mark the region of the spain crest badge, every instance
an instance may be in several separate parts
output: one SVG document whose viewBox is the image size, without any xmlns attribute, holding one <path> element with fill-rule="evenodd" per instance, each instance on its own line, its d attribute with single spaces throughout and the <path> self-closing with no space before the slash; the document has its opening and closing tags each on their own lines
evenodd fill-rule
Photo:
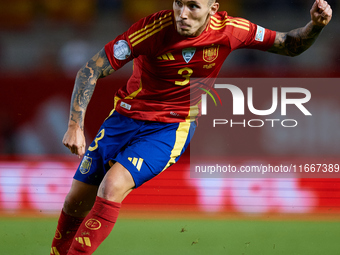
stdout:
<svg viewBox="0 0 340 255">
<path fill-rule="evenodd" d="M 203 52 L 203 59 L 207 62 L 213 62 L 218 57 L 219 47 L 221 45 L 216 45 L 212 44 L 211 46 L 204 47 Z"/>
<path fill-rule="evenodd" d="M 84 156 L 79 169 L 82 174 L 87 174 L 90 170 L 92 162 L 92 158 L 85 156 Z"/>
</svg>

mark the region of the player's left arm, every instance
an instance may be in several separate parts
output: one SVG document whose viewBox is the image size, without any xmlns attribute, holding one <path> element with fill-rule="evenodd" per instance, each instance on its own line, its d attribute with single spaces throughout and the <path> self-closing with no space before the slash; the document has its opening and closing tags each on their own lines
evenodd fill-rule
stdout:
<svg viewBox="0 0 340 255">
<path fill-rule="evenodd" d="M 311 20 L 305 27 L 301 28 L 295 29 L 287 33 L 277 32 L 275 40 L 273 45 L 268 51 L 270 52 L 288 56 L 296 56 L 307 50 L 315 41 L 321 32 L 324 27 L 329 23 L 332 17 L 332 10 L 330 6 L 326 1 L 322 0 L 316 0 L 313 5 L 310 11 L 311 16 Z"/>
</svg>

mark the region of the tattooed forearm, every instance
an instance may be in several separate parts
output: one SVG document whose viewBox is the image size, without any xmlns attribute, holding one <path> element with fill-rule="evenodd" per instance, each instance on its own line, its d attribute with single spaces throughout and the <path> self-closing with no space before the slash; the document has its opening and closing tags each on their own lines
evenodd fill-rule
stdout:
<svg viewBox="0 0 340 255">
<path fill-rule="evenodd" d="M 287 33 L 283 33 L 277 32 L 274 44 L 269 50 L 269 52 L 290 56 L 296 56 L 307 50 L 315 41 L 318 36 L 322 30 L 322 27 L 314 26 L 311 21 L 305 27 L 296 29 L 291 31 Z"/>
<path fill-rule="evenodd" d="M 106 56 L 104 49 L 103 49 L 98 53 L 84 66 L 78 71 L 72 95 L 71 104 L 70 117 L 70 121 L 69 125 L 78 125 L 83 130 L 84 126 L 84 122 L 85 114 L 86 110 L 92 96 L 98 79 L 105 77 L 111 74 L 114 70 L 111 66 Z"/>
</svg>

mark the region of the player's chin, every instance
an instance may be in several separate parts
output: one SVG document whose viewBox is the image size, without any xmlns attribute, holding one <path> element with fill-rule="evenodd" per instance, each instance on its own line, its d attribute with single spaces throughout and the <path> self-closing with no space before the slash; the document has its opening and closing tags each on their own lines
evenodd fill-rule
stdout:
<svg viewBox="0 0 340 255">
<path fill-rule="evenodd" d="M 194 35 L 193 34 L 190 30 L 186 30 L 180 29 L 178 31 L 179 34 L 186 37 L 190 37 Z"/>
</svg>

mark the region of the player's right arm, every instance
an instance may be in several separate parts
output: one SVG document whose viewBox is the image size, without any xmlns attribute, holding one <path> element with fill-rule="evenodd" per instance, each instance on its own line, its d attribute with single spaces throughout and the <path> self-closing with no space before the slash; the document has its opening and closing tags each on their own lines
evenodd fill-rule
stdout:
<svg viewBox="0 0 340 255">
<path fill-rule="evenodd" d="M 113 73 L 114 71 L 106 55 L 104 48 L 100 51 L 78 71 L 76 78 L 71 100 L 68 128 L 63 139 L 63 143 L 72 153 L 77 155 L 80 157 L 85 154 L 85 145 L 86 147 L 84 132 L 84 122 L 86 110 L 94 91 L 98 79 L 105 77 Z"/>
</svg>

